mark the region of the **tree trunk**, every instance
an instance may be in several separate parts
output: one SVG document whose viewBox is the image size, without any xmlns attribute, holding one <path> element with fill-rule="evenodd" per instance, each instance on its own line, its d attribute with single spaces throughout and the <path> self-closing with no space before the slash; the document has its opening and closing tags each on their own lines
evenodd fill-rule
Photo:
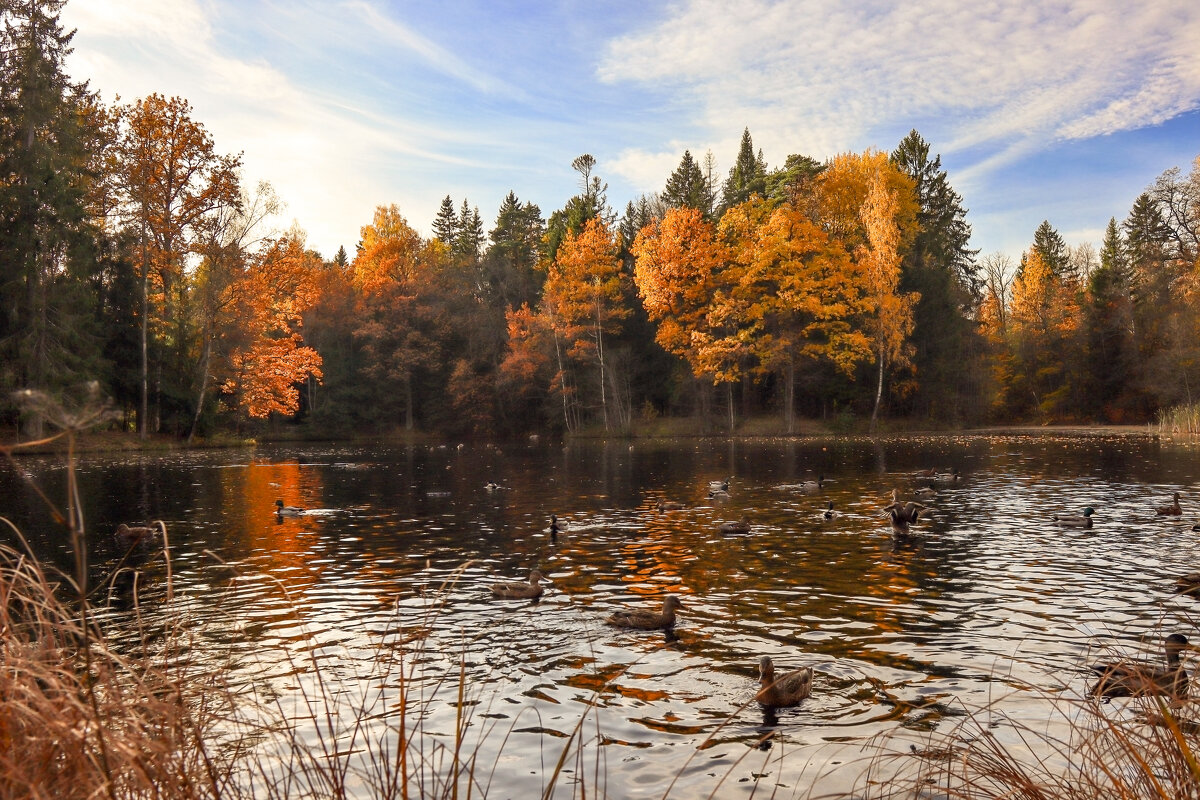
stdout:
<svg viewBox="0 0 1200 800">
<path fill-rule="evenodd" d="M 879 367 L 876 397 L 869 427 L 869 433 L 873 435 L 875 433 L 878 413 L 881 401 L 885 361 L 882 349 L 879 358 Z"/>
<path fill-rule="evenodd" d="M 200 388 L 193 420 L 187 439 L 188 444 L 192 443 L 196 433 L 206 397 L 208 381 L 208 371 L 211 353 L 211 336 L 206 335 L 204 350 L 202 355 L 199 373 Z"/>
<path fill-rule="evenodd" d="M 733 391 L 733 384 L 731 380 L 727 385 L 728 414 L 729 418 L 729 432 L 732 434 L 735 428 L 735 417 Z"/>
<path fill-rule="evenodd" d="M 412 382 L 411 373 L 405 379 L 404 383 L 405 399 L 405 430 L 410 432 L 414 429 L 413 399 Z"/>
<path fill-rule="evenodd" d="M 139 437 L 146 440 L 148 429 L 148 316 L 148 264 L 146 234 L 146 222 L 143 215 L 142 228 L 142 312 L 140 337 L 141 359 L 141 400 L 139 416 Z"/>
<path fill-rule="evenodd" d="M 785 429 L 787 434 L 790 435 L 794 433 L 794 374 L 795 369 L 794 360 L 794 354 L 789 353 L 786 368 L 786 381 L 784 389 L 784 409 Z"/>
<path fill-rule="evenodd" d="M 609 433 L 609 422 L 607 404 L 607 398 L 605 382 L 605 368 L 602 332 L 600 321 L 600 305 L 598 296 L 597 295 L 596 310 L 596 325 L 597 351 L 600 370 L 600 384 L 602 413 L 604 424 L 605 432 Z"/>
</svg>

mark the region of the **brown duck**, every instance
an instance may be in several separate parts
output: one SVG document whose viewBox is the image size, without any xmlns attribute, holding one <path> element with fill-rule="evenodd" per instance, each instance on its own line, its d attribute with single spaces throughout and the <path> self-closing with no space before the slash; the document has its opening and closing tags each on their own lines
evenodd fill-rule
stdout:
<svg viewBox="0 0 1200 800">
<path fill-rule="evenodd" d="M 777 678 L 772 660 L 769 656 L 762 656 L 760 663 L 760 689 L 756 695 L 757 703 L 768 708 L 778 708 L 795 706 L 811 695 L 813 674 L 811 667 L 804 667 L 784 674 Z"/>
<path fill-rule="evenodd" d="M 1173 633 L 1166 638 L 1164 646 L 1167 666 L 1162 668 L 1140 663 L 1117 663 L 1093 665 L 1091 669 L 1100 677 L 1090 691 L 1093 696 L 1110 698 L 1155 695 L 1166 695 L 1184 698 L 1188 692 L 1188 677 L 1180 658 L 1180 653 L 1189 647 L 1188 639 L 1181 634 Z"/>
<path fill-rule="evenodd" d="M 159 526 L 166 527 L 161 521 L 157 521 L 148 526 L 131 526 L 124 523 L 119 524 L 114 534 L 114 538 L 119 545 L 127 547 L 140 544 L 146 544 L 154 541 L 159 531 Z"/>
<path fill-rule="evenodd" d="M 535 569 L 530 572 L 528 582 L 499 582 L 492 585 L 491 590 L 494 597 L 505 599 L 529 599 L 539 597 L 544 593 L 540 583 L 545 578 L 540 571 Z"/>
<path fill-rule="evenodd" d="M 892 502 L 882 510 L 890 517 L 893 535 L 906 537 L 909 533 L 909 526 L 918 521 L 920 511 L 927 509 L 923 504 L 912 501 L 903 504 L 899 501 L 897 490 L 892 491 Z"/>
<path fill-rule="evenodd" d="M 660 629 L 669 632 L 673 630 L 676 620 L 675 610 L 684 608 L 676 595 L 669 595 L 664 598 L 661 612 L 639 609 L 624 610 L 615 612 L 606 619 L 607 624 L 617 627 L 651 630 Z"/>
<path fill-rule="evenodd" d="M 1156 507 L 1155 511 L 1157 515 L 1178 516 L 1182 514 L 1182 509 L 1180 503 L 1180 492 L 1174 492 L 1173 501 L 1170 505 Z"/>
</svg>

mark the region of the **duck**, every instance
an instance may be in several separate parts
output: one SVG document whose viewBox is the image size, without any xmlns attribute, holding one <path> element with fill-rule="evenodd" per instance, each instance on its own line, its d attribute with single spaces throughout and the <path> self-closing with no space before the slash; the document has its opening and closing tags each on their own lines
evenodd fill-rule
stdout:
<svg viewBox="0 0 1200 800">
<path fill-rule="evenodd" d="M 749 533 L 751 529 L 750 523 L 747 517 L 743 517 L 741 521 L 727 521 L 720 524 L 719 529 L 721 533 L 730 534 L 742 534 Z"/>
<path fill-rule="evenodd" d="M 643 609 L 633 609 L 614 612 L 606 619 L 606 623 L 615 627 L 630 628 L 644 630 L 652 630 L 659 629 L 670 632 L 674 629 L 676 618 L 675 610 L 684 608 L 677 595 L 667 595 L 664 599 L 661 612 L 657 612 Z"/>
<path fill-rule="evenodd" d="M 1165 506 L 1161 506 L 1155 507 L 1156 515 L 1167 516 L 1177 516 L 1182 514 L 1182 509 L 1179 502 L 1180 498 L 1180 493 L 1175 491 L 1172 504 Z"/>
<path fill-rule="evenodd" d="M 492 595 L 497 598 L 506 599 L 530 599 L 540 597 L 543 593 L 543 589 L 540 583 L 545 578 L 539 570 L 535 569 L 530 572 L 528 582 L 502 582 L 494 583 L 491 587 Z"/>
<path fill-rule="evenodd" d="M 912 475 L 917 478 L 931 478 L 938 474 L 938 470 L 935 468 L 916 470 Z"/>
<path fill-rule="evenodd" d="M 804 667 L 784 674 L 776 679 L 773 661 L 769 656 L 763 656 L 760 661 L 760 689 L 756 694 L 755 699 L 762 706 L 768 708 L 779 708 L 796 706 L 803 700 L 811 695 L 813 675 L 811 667 Z"/>
<path fill-rule="evenodd" d="M 912 501 L 903 504 L 899 501 L 897 491 L 893 490 L 891 503 L 882 510 L 890 517 L 893 534 L 897 536 L 907 536 L 909 532 L 909 526 L 918 521 L 920 512 L 928 507 L 918 502 Z"/>
<path fill-rule="evenodd" d="M 1092 515 L 1094 514 L 1094 509 L 1089 506 L 1084 508 L 1081 515 L 1054 515 L 1051 520 L 1059 526 L 1066 527 L 1089 529 L 1093 527 Z"/>
<path fill-rule="evenodd" d="M 713 500 L 727 500 L 731 497 L 727 490 L 715 489 L 710 489 L 708 493 L 708 499 Z"/>
<path fill-rule="evenodd" d="M 1176 592 L 1182 594 L 1194 596 L 1200 596 L 1200 572 L 1193 572 L 1179 577 L 1175 582 Z"/>
<path fill-rule="evenodd" d="M 960 480 L 960 476 L 956 468 L 952 468 L 948 471 L 935 473 L 932 477 L 933 480 L 938 483 L 955 483 Z"/>
<path fill-rule="evenodd" d="M 1156 695 L 1166 695 L 1184 698 L 1188 692 L 1188 676 L 1180 658 L 1180 653 L 1189 647 L 1188 639 L 1183 634 L 1173 633 L 1166 637 L 1164 648 L 1167 664 L 1166 669 L 1147 664 L 1131 663 L 1092 664 L 1091 669 L 1100 677 L 1090 691 L 1091 695 L 1105 698 Z"/>
<path fill-rule="evenodd" d="M 280 498 L 275 501 L 275 514 L 280 517 L 296 517 L 304 514 L 304 509 L 296 506 L 286 506 Z"/>
<path fill-rule="evenodd" d="M 801 491 L 808 492 L 817 492 L 822 488 L 824 480 L 823 475 L 819 474 L 817 480 L 808 480 L 801 482 L 798 486 Z"/>
<path fill-rule="evenodd" d="M 504 486 L 493 481 L 491 481 L 485 484 L 485 490 L 489 492 L 493 492 L 501 490 L 505 488 Z"/>
<path fill-rule="evenodd" d="M 158 531 L 158 526 L 165 526 L 161 521 L 157 521 L 149 526 L 131 526 L 124 523 L 119 524 L 114 534 L 114 538 L 119 545 L 129 547 L 135 545 L 144 544 L 154 541 Z"/>
<path fill-rule="evenodd" d="M 552 514 L 550 518 L 550 522 L 549 531 L 552 535 L 556 535 L 566 529 L 568 523 L 564 522 L 560 523 L 559 519 L 556 515 Z"/>
<path fill-rule="evenodd" d="M 661 499 L 657 502 L 656 508 L 659 513 L 672 510 L 679 510 L 686 507 L 684 503 L 672 501 L 665 501 Z"/>
<path fill-rule="evenodd" d="M 723 480 L 715 480 L 709 482 L 708 487 L 710 492 L 715 492 L 719 491 L 728 492 L 729 490 L 733 475 Z"/>
<path fill-rule="evenodd" d="M 827 520 L 832 519 L 837 516 L 837 512 L 834 510 L 832 501 L 827 501 L 826 508 L 822 513 L 822 517 Z"/>
<path fill-rule="evenodd" d="M 919 499 L 932 499 L 937 497 L 938 493 L 936 489 L 931 486 L 916 489 L 914 493 Z"/>
</svg>

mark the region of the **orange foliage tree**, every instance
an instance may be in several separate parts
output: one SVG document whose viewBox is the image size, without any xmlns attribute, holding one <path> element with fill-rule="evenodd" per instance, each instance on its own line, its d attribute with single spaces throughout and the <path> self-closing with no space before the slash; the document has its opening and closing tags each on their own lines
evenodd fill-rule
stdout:
<svg viewBox="0 0 1200 800">
<path fill-rule="evenodd" d="M 316 351 L 304 345 L 300 331 L 303 312 L 317 302 L 319 292 L 317 274 L 321 267 L 319 256 L 305 250 L 303 236 L 295 232 L 280 239 L 271 241 L 250 263 L 245 273 L 228 289 L 236 298 L 243 343 L 233 349 L 229 359 L 230 373 L 222 388 L 225 394 L 235 396 L 237 405 L 253 418 L 266 418 L 270 413 L 293 414 L 299 409 L 299 385 L 311 376 L 321 377 L 322 359 Z"/>
<path fill-rule="evenodd" d="M 627 410 L 609 408 L 606 383 L 610 378 L 605 359 L 605 336 L 617 334 L 631 311 L 625 302 L 626 288 L 615 243 L 611 232 L 602 219 L 595 218 L 588 221 L 579 235 L 568 235 L 561 245 L 548 273 L 543 296 L 543 311 L 549 315 L 555 330 L 563 335 L 569 344 L 568 357 L 585 361 L 595 361 L 598 369 L 598 389 L 605 428 L 609 429 L 611 416 L 614 410 L 623 420 L 628 418 Z M 560 379 L 565 390 L 566 380 L 560 369 Z"/>
<path fill-rule="evenodd" d="M 140 235 L 142 297 L 141 342 L 141 373 L 142 395 L 138 427 L 144 436 L 148 430 L 149 338 L 153 325 L 174 359 L 166 371 L 166 380 L 182 384 L 191 373 L 192 346 L 189 283 L 185 269 L 186 261 L 216 211 L 240 205 L 239 156 L 219 156 L 205 127 L 191 118 L 191 108 L 186 100 L 155 94 L 120 109 L 123 126 L 120 147 L 120 180 L 131 219 Z"/>
<path fill-rule="evenodd" d="M 1078 361 L 1072 355 L 1078 344 L 1080 313 L 1077 287 L 1066 283 L 1053 272 L 1034 249 L 1025 254 L 1023 267 L 1013 283 L 1011 306 L 1007 315 L 1008 361 L 1012 366 L 1006 371 L 1007 383 L 1001 387 L 1009 410 L 1018 413 L 1031 409 L 1047 418 L 1069 414 L 1069 398 L 1074 386 L 1066 367 Z"/>
<path fill-rule="evenodd" d="M 784 412 L 789 432 L 793 428 L 795 372 L 798 360 L 826 361 L 848 376 L 870 353 L 868 338 L 852 324 L 867 307 L 867 280 L 862 264 L 851 259 L 843 247 L 790 202 L 775 204 L 755 198 L 727 211 L 719 227 L 734 259 L 729 293 L 716 298 L 714 316 L 740 320 L 735 337 L 754 358 L 757 373 L 779 373 L 784 390 Z"/>
</svg>

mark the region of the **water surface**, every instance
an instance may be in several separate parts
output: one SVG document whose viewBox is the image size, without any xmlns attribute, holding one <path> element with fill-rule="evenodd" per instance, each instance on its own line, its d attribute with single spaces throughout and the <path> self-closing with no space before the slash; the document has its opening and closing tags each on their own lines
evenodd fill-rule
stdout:
<svg viewBox="0 0 1200 800">
<path fill-rule="evenodd" d="M 573 735 L 589 744 L 586 756 L 566 763 L 557 797 L 597 784 L 613 797 L 741 797 L 771 791 L 783 797 L 844 790 L 864 779 L 859 764 L 886 734 L 914 743 L 960 722 L 966 712 L 1000 702 L 1031 719 L 1046 715 L 1046 699 L 1083 693 L 1088 659 L 1112 645 L 1153 657 L 1164 634 L 1177 629 L 1198 639 L 1194 601 L 1171 593 L 1173 577 L 1199 568 L 1200 457 L 1147 438 L 941 436 L 877 440 L 676 441 L 387 447 L 275 446 L 252 450 L 83 457 L 79 465 L 93 574 L 101 579 L 121 554 L 109 534 L 120 521 L 165 520 L 171 536 L 174 590 L 195 634 L 212 647 L 193 654 L 244 676 L 248 691 L 268 686 L 276 696 L 311 687 L 315 670 L 348 697 L 378 681 L 381 663 L 400 657 L 422 699 L 418 715 L 427 741 L 452 744 L 458 715 L 469 712 L 468 740 L 478 755 L 477 781 L 495 797 L 533 797 Z M 895 543 L 880 512 L 895 488 L 904 498 L 928 482 L 912 475 L 928 467 L 959 470 L 961 481 L 941 485 L 912 542 Z M 816 672 L 814 695 L 797 708 L 766 715 L 752 702 L 762 654 L 784 669 L 810 664 Z M 46 553 L 69 565 L 68 548 L 29 489 L 7 468 L 0 477 L 4 509 Z M 613 629 L 603 619 L 619 607 L 657 607 L 669 592 L 684 600 L 675 636 Z M 489 583 L 523 578 L 536 566 L 552 581 L 540 602 L 492 600 Z M 24 457 L 18 465 L 54 498 L 62 496 L 65 470 L 56 458 Z M 165 571 L 160 557 L 140 554 L 147 581 L 143 615 L 161 613 Z M 1049 523 L 1052 513 L 1077 513 L 1086 505 L 1096 508 L 1093 530 L 1065 530 Z M 370 725 L 394 729 L 398 703 L 392 697 L 369 711 Z M 105 624 L 135 647 L 131 616 L 117 609 Z M 1156 517 L 1174 490 L 1183 492 L 1184 517 Z M 276 498 L 309 511 L 294 519 L 272 514 Z M 720 522 L 747 518 L 749 534 L 722 535 Z M 709 499 L 709 481 L 730 478 L 729 498 Z M 658 500 L 683 501 L 687 508 L 659 513 Z M 568 523 L 557 537 L 548 530 L 551 513 Z M 799 487 L 820 475 L 826 480 L 817 493 Z M 821 516 L 831 500 L 837 516 Z"/>
</svg>

